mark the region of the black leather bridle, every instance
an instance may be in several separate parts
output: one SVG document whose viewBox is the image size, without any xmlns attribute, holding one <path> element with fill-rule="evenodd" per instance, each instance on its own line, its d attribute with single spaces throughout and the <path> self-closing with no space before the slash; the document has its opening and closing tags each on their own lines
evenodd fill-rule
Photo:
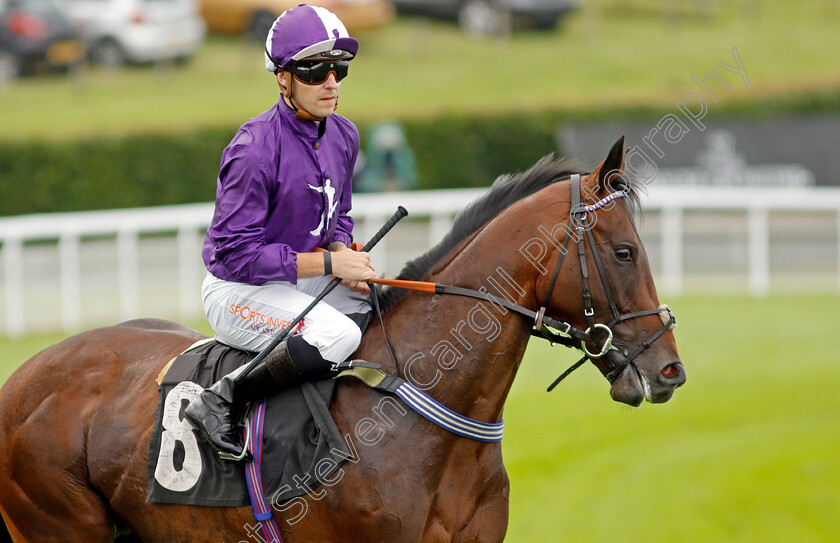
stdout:
<svg viewBox="0 0 840 543">
<path fill-rule="evenodd" d="M 625 358 L 617 363 L 607 358 L 607 380 L 612 384 L 634 360 L 646 350 L 666 331 L 676 327 L 676 319 L 673 313 L 667 305 L 661 305 L 657 308 L 622 314 L 618 309 L 596 246 L 592 230 L 594 224 L 589 221 L 588 214 L 628 194 L 624 187 L 611 193 L 606 197 L 591 205 L 586 206 L 582 203 L 580 174 L 575 174 L 570 177 L 571 204 L 569 228 L 547 292 L 539 313 L 543 314 L 552 295 L 566 253 L 565 249 L 573 236 L 572 227 L 574 228 L 581 270 L 584 313 L 588 327 L 585 333 L 593 335 L 597 332 L 605 333 L 606 337 L 599 351 L 595 353 L 590 351 L 585 341 L 579 344 L 585 355 L 563 373 L 548 387 L 548 392 L 554 389 L 562 380 L 588 360 L 600 358 L 613 350 L 619 351 Z M 649 315 L 659 315 L 664 324 L 629 353 L 612 345 L 613 337 L 613 329 L 618 323 Z M 588 241 L 613 318 L 608 324 L 595 323 L 589 284 L 589 272 L 586 257 L 586 245 Z M 537 320 L 535 327 L 544 336 L 545 324 Z M 568 342 L 559 342 L 567 346 Z"/>
<path fill-rule="evenodd" d="M 617 351 L 625 357 L 617 362 L 610 357 L 606 357 L 607 380 L 612 384 L 632 362 L 668 330 L 677 326 L 675 316 L 668 306 L 663 304 L 657 308 L 621 314 L 618 309 L 592 234 L 593 223 L 589 221 L 588 214 L 605 206 L 617 199 L 627 196 L 627 189 L 623 187 L 591 205 L 583 205 L 581 191 L 581 174 L 575 174 L 570 177 L 571 197 L 570 222 L 548 289 L 540 307 L 536 312 L 490 292 L 434 283 L 434 293 L 439 294 L 449 294 L 485 300 L 529 318 L 534 323 L 530 334 L 547 340 L 553 345 L 558 344 L 571 348 L 579 348 L 584 352 L 584 356 L 563 373 L 547 389 L 552 391 L 562 380 L 588 360 L 598 359 L 612 351 Z M 576 241 L 581 270 L 584 313 L 587 324 L 587 330 L 579 329 L 567 322 L 556 320 L 546 315 L 546 310 L 554 291 L 567 249 L 573 237 Z M 664 324 L 630 352 L 613 345 L 613 327 L 622 322 L 649 315 L 658 315 Z M 588 241 L 613 318 L 606 324 L 595 322 L 589 283 L 589 272 L 586 257 L 586 245 Z M 590 351 L 589 346 L 596 334 L 606 336 L 597 352 Z M 399 365 L 386 333 L 385 340 L 399 372 Z M 373 297 L 378 314 L 378 298 L 374 293 Z M 413 288 L 409 286 L 393 285 L 399 288 Z"/>
</svg>

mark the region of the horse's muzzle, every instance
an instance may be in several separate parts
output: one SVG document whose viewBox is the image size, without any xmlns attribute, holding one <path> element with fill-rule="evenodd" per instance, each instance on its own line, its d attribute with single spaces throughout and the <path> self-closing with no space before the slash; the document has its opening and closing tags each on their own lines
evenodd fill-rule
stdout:
<svg viewBox="0 0 840 543">
<path fill-rule="evenodd" d="M 672 397 L 674 390 L 686 382 L 686 370 L 680 361 L 671 362 L 659 368 L 648 368 L 646 363 L 641 359 L 637 360 L 625 365 L 623 371 L 613 380 L 610 393 L 613 400 L 633 406 L 639 406 L 645 400 L 651 403 L 665 403 Z"/>
</svg>

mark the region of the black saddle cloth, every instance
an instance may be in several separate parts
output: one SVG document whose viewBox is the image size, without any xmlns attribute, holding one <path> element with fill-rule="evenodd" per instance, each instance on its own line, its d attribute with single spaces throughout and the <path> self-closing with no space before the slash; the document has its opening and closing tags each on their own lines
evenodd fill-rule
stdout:
<svg viewBox="0 0 840 543">
<path fill-rule="evenodd" d="M 183 418 L 183 409 L 197 393 L 246 362 L 251 354 L 213 341 L 177 356 L 159 388 L 160 399 L 153 431 L 150 442 L 147 502 L 212 506 L 241 506 L 250 504 L 245 478 L 245 463 L 221 460 L 200 434 Z M 328 410 L 336 384 L 335 380 L 327 379 L 284 390 L 267 399 L 264 430 L 261 474 L 267 502 L 279 504 L 312 491 L 329 479 L 352 454 L 334 422 Z"/>
</svg>

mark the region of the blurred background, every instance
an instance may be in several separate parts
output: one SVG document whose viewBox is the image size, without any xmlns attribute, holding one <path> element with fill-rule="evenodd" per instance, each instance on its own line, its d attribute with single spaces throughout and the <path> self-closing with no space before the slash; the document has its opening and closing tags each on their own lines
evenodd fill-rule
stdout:
<svg viewBox="0 0 840 543">
<path fill-rule="evenodd" d="M 605 381 L 591 368 L 578 371 L 550 395 L 543 390 L 575 355 L 532 342 L 508 403 L 504 452 L 512 483 L 509 541 L 837 541 L 840 537 L 840 402 L 833 385 L 840 376 L 840 357 L 830 341 L 840 317 L 840 6 L 835 0 L 336 0 L 316 3 L 335 11 L 361 45 L 342 88 L 339 112 L 354 121 L 362 133 L 362 154 L 355 177 L 357 237 L 364 240 L 401 204 L 411 213 L 372 254 L 381 275 L 390 277 L 448 232 L 453 216 L 500 175 L 523 170 L 550 152 L 593 169 L 619 137 L 625 135 L 630 173 L 647 189 L 639 225 L 662 299 L 675 309 L 688 382 L 668 405 L 629 410 L 610 402 Z M 200 311 L 201 238 L 210 219 L 221 152 L 241 123 L 274 105 L 279 91 L 263 64 L 262 41 L 273 19 L 296 0 L 0 0 L 0 381 L 33 353 L 79 330 L 143 315 L 177 319 L 210 333 Z"/>
</svg>

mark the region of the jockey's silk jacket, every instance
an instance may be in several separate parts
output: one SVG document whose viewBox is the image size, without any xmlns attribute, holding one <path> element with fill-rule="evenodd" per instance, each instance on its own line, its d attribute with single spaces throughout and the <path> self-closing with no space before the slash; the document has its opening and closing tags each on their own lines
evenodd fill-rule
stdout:
<svg viewBox="0 0 840 543">
<path fill-rule="evenodd" d="M 351 245 L 353 221 L 349 214 L 351 207 L 352 176 L 359 149 L 359 133 L 354 124 L 336 113 L 320 123 L 298 119 L 281 99 L 275 106 L 244 124 L 223 152 L 218 180 L 214 215 L 204 241 L 202 256 L 208 271 L 220 279 L 257 285 L 270 281 L 297 282 L 296 256 L 298 252 L 311 252 L 317 247 L 325 248 L 335 240 Z"/>
</svg>

